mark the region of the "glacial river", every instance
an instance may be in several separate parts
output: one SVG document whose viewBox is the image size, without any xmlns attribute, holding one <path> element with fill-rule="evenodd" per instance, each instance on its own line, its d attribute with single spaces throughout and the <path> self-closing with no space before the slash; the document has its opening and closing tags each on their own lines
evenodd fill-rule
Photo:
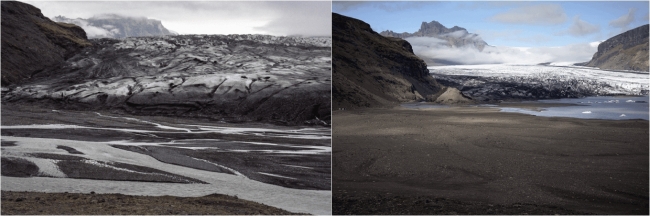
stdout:
<svg viewBox="0 0 650 216">
<path fill-rule="evenodd" d="M 574 98 L 570 98 L 550 100 L 540 100 L 535 102 L 543 103 L 571 104 L 575 106 L 568 106 L 548 107 L 537 110 L 522 108 L 507 107 L 509 103 L 500 103 L 501 111 L 506 112 L 515 112 L 528 114 L 537 116 L 554 117 L 568 117 L 586 119 L 608 119 L 613 120 L 640 119 L 649 120 L 649 96 L 595 96 L 597 97 Z"/>
</svg>

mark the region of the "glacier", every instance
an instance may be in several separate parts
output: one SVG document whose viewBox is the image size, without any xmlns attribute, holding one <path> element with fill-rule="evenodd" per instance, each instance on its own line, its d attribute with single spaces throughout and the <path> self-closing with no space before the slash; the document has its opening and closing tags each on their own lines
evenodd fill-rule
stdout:
<svg viewBox="0 0 650 216">
<path fill-rule="evenodd" d="M 483 102 L 493 102 L 505 100 L 526 100 L 572 98 L 603 95 L 648 95 L 649 85 L 649 73 L 632 71 L 616 71 L 602 70 L 597 68 L 574 66 L 566 66 L 550 64 L 546 65 L 520 65 L 498 64 L 488 64 L 484 65 L 468 65 L 434 66 L 428 67 L 431 75 L 440 83 L 447 86 L 458 88 L 464 95 Z"/>
</svg>

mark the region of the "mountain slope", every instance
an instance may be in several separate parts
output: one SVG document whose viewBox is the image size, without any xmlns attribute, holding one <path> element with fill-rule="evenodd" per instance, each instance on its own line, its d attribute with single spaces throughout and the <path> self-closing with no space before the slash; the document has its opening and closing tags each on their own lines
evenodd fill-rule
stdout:
<svg viewBox="0 0 650 216">
<path fill-rule="evenodd" d="M 592 60 L 583 65 L 591 67 L 597 67 L 602 69 L 619 70 L 649 71 L 649 52 L 648 48 L 649 44 L 649 25 L 644 25 L 615 36 L 599 44 L 598 50 L 593 56 Z"/>
<path fill-rule="evenodd" d="M 67 58 L 71 57 L 84 47 L 92 45 L 87 39 L 84 31 L 80 27 L 70 24 L 53 22 L 42 14 L 39 9 L 28 4 L 15 1 L 2 1 L 1 5 L 2 9 L 2 52 L 2 86 L 19 83 L 37 73 L 47 68 L 56 67 L 63 63 Z"/>
<path fill-rule="evenodd" d="M 333 104 L 333 108 L 391 106 L 401 102 L 420 100 L 434 101 L 441 92 L 442 87 L 431 77 L 425 63 L 414 54 L 410 44 L 406 41 L 401 39 L 384 37 L 373 31 L 367 23 L 356 19 L 333 13 Z"/>
<path fill-rule="evenodd" d="M 84 19 L 80 18 L 72 19 L 61 16 L 54 17 L 54 20 L 58 22 L 72 23 L 81 26 L 88 34 L 88 38 L 121 38 L 130 37 L 153 36 L 176 35 L 163 26 L 160 20 L 150 19 L 142 17 L 129 17 L 112 14 L 106 14 Z"/>
</svg>

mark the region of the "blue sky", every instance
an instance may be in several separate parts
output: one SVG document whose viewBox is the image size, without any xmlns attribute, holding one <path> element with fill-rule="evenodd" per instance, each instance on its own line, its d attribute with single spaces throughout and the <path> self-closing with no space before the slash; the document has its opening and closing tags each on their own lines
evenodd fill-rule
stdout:
<svg viewBox="0 0 650 216">
<path fill-rule="evenodd" d="M 458 2 L 445 1 L 425 2 L 333 2 L 332 8 L 333 12 L 359 19 L 370 24 L 375 31 L 392 30 L 396 32 L 414 32 L 418 30 L 422 22 L 437 21 L 449 28 L 456 26 L 464 27 L 471 33 L 477 33 L 490 45 L 512 47 L 548 47 L 565 46 L 573 44 L 583 44 L 607 39 L 625 31 L 648 23 L 648 1 L 626 2 L 587 2 L 583 1 L 573 2 L 530 1 L 504 2 L 472 2 L 468 1 Z"/>
</svg>

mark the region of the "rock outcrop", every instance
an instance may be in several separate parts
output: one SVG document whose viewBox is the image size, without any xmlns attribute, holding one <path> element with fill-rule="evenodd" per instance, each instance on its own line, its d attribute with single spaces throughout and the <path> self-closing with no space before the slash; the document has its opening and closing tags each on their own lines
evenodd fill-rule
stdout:
<svg viewBox="0 0 650 216">
<path fill-rule="evenodd" d="M 442 88 L 430 75 L 426 63 L 414 54 L 411 46 L 407 41 L 397 38 L 384 37 L 373 31 L 369 25 L 363 21 L 333 13 L 333 109 L 355 107 L 366 107 L 393 106 L 399 103 L 419 100 L 434 101 L 441 92 Z"/>
<path fill-rule="evenodd" d="M 160 20 L 150 19 L 142 17 L 129 17 L 113 14 L 104 14 L 85 19 L 79 18 L 73 19 L 61 16 L 54 17 L 54 20 L 58 22 L 72 23 L 81 27 L 87 32 L 89 38 L 121 38 L 132 37 L 155 36 L 174 35 L 176 34 L 165 28 Z"/>
<path fill-rule="evenodd" d="M 594 55 L 591 61 L 579 65 L 582 65 L 592 67 L 597 67 L 602 69 L 615 70 L 649 71 L 649 52 L 648 48 L 649 44 L 649 25 L 644 25 L 617 35 L 599 44 L 598 50 Z"/>
<path fill-rule="evenodd" d="M 3 103 L 20 103 L 43 104 L 60 109 L 104 110 L 141 115 L 167 115 L 177 117 L 196 117 L 233 122 L 258 121 L 292 125 L 301 124 L 330 125 L 331 88 L 331 38 L 278 37 L 265 35 L 184 35 L 179 36 L 144 37 L 121 39 L 91 39 L 93 45 L 70 59 L 61 67 L 49 68 L 31 78 L 28 83 L 9 89 L 2 97 Z"/>
<path fill-rule="evenodd" d="M 432 37 L 440 39 L 446 42 L 445 46 L 452 47 L 472 47 L 482 51 L 487 44 L 487 43 L 480 38 L 477 34 L 469 33 L 466 29 L 461 27 L 455 26 L 451 28 L 447 28 L 443 25 L 436 21 L 432 21 L 428 23 L 422 22 L 421 26 L 419 30 L 413 33 L 396 33 L 389 30 L 380 32 L 381 36 L 391 37 L 395 37 L 405 39 L 411 37 Z"/>
<path fill-rule="evenodd" d="M 2 11 L 1 15 L 2 31 L 1 43 L 2 47 L 1 54 L 2 86 L 5 87 L 9 85 L 22 83 L 27 78 L 48 68 L 57 67 L 78 52 L 83 48 L 91 45 L 87 38 L 83 29 L 75 25 L 63 23 L 57 23 L 52 21 L 43 15 L 39 9 L 31 5 L 15 1 L 2 1 L 1 5 Z"/>
</svg>

